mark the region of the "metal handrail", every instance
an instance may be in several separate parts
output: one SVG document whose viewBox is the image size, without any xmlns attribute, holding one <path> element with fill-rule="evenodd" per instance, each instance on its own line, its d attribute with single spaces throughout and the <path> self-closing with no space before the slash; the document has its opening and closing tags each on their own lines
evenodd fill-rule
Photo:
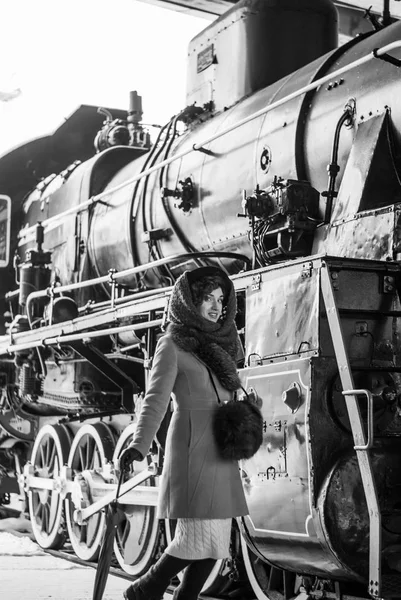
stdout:
<svg viewBox="0 0 401 600">
<path fill-rule="evenodd" d="M 345 390 L 341 393 L 345 396 L 365 395 L 367 399 L 368 405 L 367 438 L 366 444 L 362 445 L 354 445 L 354 450 L 367 450 L 372 447 L 374 435 L 373 430 L 373 395 L 369 390 L 365 389 L 352 389 L 348 390 Z"/>
<path fill-rule="evenodd" d="M 372 60 L 388 53 L 388 52 L 401 47 L 401 41 L 395 41 L 381 48 L 376 49 L 363 57 L 358 59 L 339 69 L 330 73 L 295 91 L 265 107 L 238 121 L 232 125 L 199 142 L 171 157 L 164 160 L 116 186 L 100 193 L 92 197 L 86 201 L 63 212 L 42 221 L 42 225 L 46 228 L 50 224 L 55 221 L 63 218 L 68 215 L 80 212 L 107 196 L 145 177 L 177 160 L 179 160 L 194 151 L 202 151 L 206 145 L 259 117 L 264 115 L 278 107 L 299 96 L 315 89 L 327 82 L 347 72 Z M 23 229 L 19 234 L 19 238 L 23 238 L 35 231 L 36 225 Z"/>
<path fill-rule="evenodd" d="M 198 258 L 230 258 L 243 261 L 246 264 L 251 264 L 251 260 L 244 255 L 230 252 L 193 252 L 191 253 L 177 254 L 135 267 L 118 272 L 111 271 L 106 275 L 76 283 L 55 287 L 51 287 L 30 293 L 26 302 L 26 311 L 29 315 L 30 305 L 34 299 L 46 297 L 50 297 L 54 294 L 59 294 L 107 282 L 112 283 L 119 279 L 158 267 L 171 262 L 182 261 Z"/>
<path fill-rule="evenodd" d="M 58 336 L 43 338 L 20 344 L 11 344 L 4 349 L 9 354 L 33 348 L 37 348 L 67 344 L 72 341 L 83 340 L 89 340 L 96 337 L 101 337 L 118 333 L 154 328 L 162 325 L 164 319 L 154 319 L 156 320 L 146 321 L 130 325 L 118 326 L 99 330 L 82 332 L 74 334 L 62 334 Z M 36 330 L 39 334 L 41 330 L 40 328 Z"/>
</svg>

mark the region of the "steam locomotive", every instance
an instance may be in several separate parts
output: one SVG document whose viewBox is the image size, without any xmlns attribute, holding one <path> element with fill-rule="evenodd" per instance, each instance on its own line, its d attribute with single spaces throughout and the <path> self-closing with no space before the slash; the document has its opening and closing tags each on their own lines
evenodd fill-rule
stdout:
<svg viewBox="0 0 401 600">
<path fill-rule="evenodd" d="M 401 344 L 400 337 L 401 111 L 399 99 L 401 56 L 401 22 L 385 26 L 337 47 L 337 14 L 330 0 L 242 0 L 193 39 L 189 47 L 187 107 L 162 128 L 152 145 L 142 121 L 141 97 L 132 91 L 128 113 L 82 107 L 52 136 L 31 142 L 0 158 L 0 249 L 2 317 L 0 343 L 0 494 L 4 504 L 13 491 L 26 497 L 34 535 L 44 549 L 62 549 L 67 542 L 81 560 L 96 561 L 105 524 L 105 508 L 115 495 L 119 455 L 133 437 L 158 335 L 164 330 L 171 287 L 183 270 L 217 263 L 231 275 L 238 297 L 237 323 L 246 355 L 239 374 L 263 412 L 265 441 L 255 457 L 239 464 L 250 513 L 233 524 L 231 559 L 218 562 L 203 591 L 218 597 L 245 597 L 247 581 L 258 599 L 289 600 L 359 598 L 401 598 Z M 114 549 L 117 562 L 133 579 L 147 570 L 173 535 L 174 523 L 157 521 L 155 511 L 169 412 L 148 455 L 122 483 L 121 514 Z"/>
</svg>

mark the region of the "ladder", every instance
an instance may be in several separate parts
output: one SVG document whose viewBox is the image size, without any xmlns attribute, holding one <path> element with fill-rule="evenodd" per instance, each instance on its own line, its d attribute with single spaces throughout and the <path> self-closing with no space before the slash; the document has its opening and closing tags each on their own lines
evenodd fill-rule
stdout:
<svg viewBox="0 0 401 600">
<path fill-rule="evenodd" d="M 373 398 L 370 390 L 360 389 L 355 389 L 351 370 L 344 342 L 339 313 L 337 308 L 328 265 L 323 260 L 321 271 L 321 288 L 341 381 L 354 441 L 354 448 L 356 453 L 369 514 L 370 529 L 369 542 L 369 578 L 368 593 L 375 598 L 381 598 L 384 591 L 381 570 L 381 548 L 382 544 L 381 529 L 381 517 L 376 487 L 369 453 L 369 449 L 373 443 Z M 357 399 L 361 395 L 365 395 L 368 405 L 367 440 L 365 434 Z"/>
</svg>

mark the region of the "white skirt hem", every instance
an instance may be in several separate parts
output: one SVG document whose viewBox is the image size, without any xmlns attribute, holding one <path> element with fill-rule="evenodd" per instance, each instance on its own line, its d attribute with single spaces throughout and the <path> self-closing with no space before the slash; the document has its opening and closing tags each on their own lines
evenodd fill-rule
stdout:
<svg viewBox="0 0 401 600">
<path fill-rule="evenodd" d="M 232 519 L 203 519 L 183 518 L 177 520 L 176 530 L 173 539 L 167 547 L 165 553 L 178 558 L 190 560 L 200 560 L 208 558 L 217 559 L 215 560 L 227 558 L 231 555 L 229 549 L 230 543 Z"/>
</svg>

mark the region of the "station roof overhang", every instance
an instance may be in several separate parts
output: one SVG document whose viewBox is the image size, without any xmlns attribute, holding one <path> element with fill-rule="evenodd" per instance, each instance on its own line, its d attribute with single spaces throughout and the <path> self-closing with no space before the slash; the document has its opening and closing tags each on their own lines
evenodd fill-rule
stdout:
<svg viewBox="0 0 401 600">
<path fill-rule="evenodd" d="M 348 38 L 355 37 L 355 35 L 372 30 L 372 25 L 365 16 L 369 8 L 373 16 L 378 16 L 382 15 L 384 11 L 389 9 L 390 17 L 393 20 L 401 19 L 401 0 L 333 0 L 339 12 L 339 32 L 341 37 Z M 237 0 L 140 0 L 140 1 L 194 16 L 203 17 L 211 21 L 218 17 L 233 6 Z"/>
</svg>

